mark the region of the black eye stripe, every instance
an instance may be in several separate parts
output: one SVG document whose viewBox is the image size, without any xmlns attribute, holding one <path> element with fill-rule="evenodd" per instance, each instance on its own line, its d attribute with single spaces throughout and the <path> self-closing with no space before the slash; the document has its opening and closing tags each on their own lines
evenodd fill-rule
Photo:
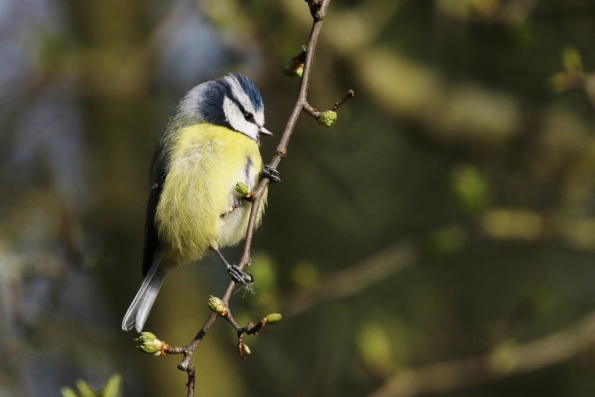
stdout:
<svg viewBox="0 0 595 397">
<path fill-rule="evenodd" d="M 232 84 L 226 80 L 221 81 L 221 86 L 224 99 L 225 97 L 236 105 L 246 121 L 258 125 L 255 118 L 256 112 L 252 113 L 254 109 L 259 110 L 262 108 L 262 100 L 258 91 L 251 81 L 242 75 L 232 75 L 236 79 L 242 94 L 245 94 L 252 103 L 253 108 L 249 111 L 243 105 L 237 95 L 241 95 L 238 91 L 233 89 L 238 87 Z"/>
<path fill-rule="evenodd" d="M 245 109 L 244 107 L 238 100 L 235 96 L 231 95 L 226 95 L 227 98 L 233 102 L 237 106 L 241 113 L 244 117 L 246 121 L 253 123 L 255 123 L 255 119 L 253 114 Z M 228 93 L 231 94 L 231 92 Z"/>
<path fill-rule="evenodd" d="M 226 84 L 225 87 L 226 94 L 225 96 L 230 100 L 237 105 L 241 112 L 243 114 L 247 113 L 246 110 L 235 95 L 229 84 Z"/>
</svg>

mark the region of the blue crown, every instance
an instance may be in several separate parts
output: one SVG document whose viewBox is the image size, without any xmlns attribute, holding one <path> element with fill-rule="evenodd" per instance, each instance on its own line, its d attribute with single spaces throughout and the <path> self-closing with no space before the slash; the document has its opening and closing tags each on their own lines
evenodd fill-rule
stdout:
<svg viewBox="0 0 595 397">
<path fill-rule="evenodd" d="M 226 97 L 236 103 L 242 112 L 246 111 L 242 98 L 240 97 L 243 92 L 248 99 L 255 111 L 260 112 L 264 111 L 264 105 L 260 93 L 252 81 L 248 77 L 235 73 L 227 76 L 210 81 L 200 85 L 191 90 L 186 98 L 190 103 L 194 102 L 197 108 L 199 117 L 207 122 L 231 128 L 226 118 L 223 107 L 224 100 Z"/>
<path fill-rule="evenodd" d="M 227 76 L 203 83 L 190 90 L 182 100 L 173 121 L 177 128 L 181 125 L 191 125 L 202 121 L 231 128 L 225 114 L 224 106 L 223 106 L 225 98 L 227 98 L 235 103 L 242 113 L 249 112 L 264 113 L 264 106 L 260 93 L 252 81 L 248 78 L 240 74 L 235 73 Z"/>
<path fill-rule="evenodd" d="M 238 81 L 240 85 L 249 98 L 255 110 L 259 111 L 264 109 L 264 105 L 259 91 L 251 80 L 247 77 L 243 75 L 237 73 L 233 73 L 221 79 L 229 84 L 229 79 L 234 78 Z"/>
</svg>

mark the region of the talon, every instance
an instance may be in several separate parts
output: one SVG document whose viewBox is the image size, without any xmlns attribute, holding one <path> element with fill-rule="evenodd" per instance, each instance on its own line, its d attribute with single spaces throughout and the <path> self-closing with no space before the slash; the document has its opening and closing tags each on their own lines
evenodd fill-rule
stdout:
<svg viewBox="0 0 595 397">
<path fill-rule="evenodd" d="M 245 272 L 240 269 L 237 265 L 233 265 L 228 268 L 228 272 L 233 281 L 240 284 L 244 285 L 248 285 L 254 283 L 254 278 L 249 272 Z"/>
<path fill-rule="evenodd" d="M 260 179 L 266 178 L 267 180 L 268 178 L 271 183 L 277 183 L 281 182 L 282 178 L 278 170 L 269 166 L 270 165 L 265 165 L 264 169 L 261 171 L 260 175 Z"/>
</svg>

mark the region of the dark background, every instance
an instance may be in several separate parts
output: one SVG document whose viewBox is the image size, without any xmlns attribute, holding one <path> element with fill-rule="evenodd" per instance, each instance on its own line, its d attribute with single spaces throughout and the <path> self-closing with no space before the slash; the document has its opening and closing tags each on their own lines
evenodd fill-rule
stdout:
<svg viewBox="0 0 595 397">
<path fill-rule="evenodd" d="M 253 245 L 254 293 L 239 290 L 231 298 L 235 317 L 243 324 L 279 310 L 284 321 L 246 340 L 253 353 L 245 362 L 237 357 L 235 332 L 219 320 L 195 353 L 198 396 L 294 396 L 591 396 L 595 395 L 595 77 L 595 4 L 594 0 L 332 0 L 317 48 L 309 100 L 314 107 L 327 110 L 351 88 L 357 95 L 340 109 L 337 124 L 328 130 L 302 114 L 280 170 L 284 181 L 270 188 L 268 209 Z M 186 375 L 176 369 L 180 356 L 157 358 L 136 352 L 132 334 L 120 331 L 121 318 L 141 283 L 140 268 L 149 164 L 157 136 L 185 92 L 198 83 L 235 71 L 249 75 L 260 89 L 266 106 L 267 127 L 276 134 L 261 146 L 265 162 L 271 158 L 297 94 L 299 81 L 282 76 L 279 70 L 305 44 L 311 21 L 305 1 L 178 0 L 170 2 L 130 0 L 5 0 L 0 2 L 0 381 L 0 396 L 52 396 L 81 378 L 99 389 L 114 372 L 123 375 L 125 396 L 184 396 Z M 207 296 L 222 294 L 228 279 L 215 257 L 208 257 L 198 264 L 178 269 L 170 274 L 145 327 L 170 344 L 188 344 L 208 315 Z M 226 249 L 228 259 L 239 261 L 240 249 Z"/>
</svg>

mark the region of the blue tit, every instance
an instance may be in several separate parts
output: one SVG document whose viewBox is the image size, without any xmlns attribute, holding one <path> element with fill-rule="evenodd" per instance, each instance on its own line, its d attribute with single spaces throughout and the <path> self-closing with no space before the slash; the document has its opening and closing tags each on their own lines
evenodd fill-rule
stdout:
<svg viewBox="0 0 595 397">
<path fill-rule="evenodd" d="M 142 269 L 144 280 L 123 320 L 122 328 L 127 331 L 134 328 L 140 333 L 169 268 L 201 259 L 210 249 L 214 251 L 224 263 L 233 280 L 244 284 L 252 282 L 250 275 L 227 263 L 218 249 L 236 244 L 245 237 L 252 203 L 242 199 L 234 187 L 240 181 L 251 189 L 255 188 L 261 177 L 278 178 L 269 168 L 265 169 L 259 150 L 259 135 L 272 135 L 264 126 L 264 107 L 260 93 L 251 80 L 241 74 L 231 74 L 225 77 L 203 83 L 190 90 L 182 100 L 159 138 L 151 166 L 151 186 L 146 215 L 145 240 Z M 257 217 L 257 224 L 261 222 L 266 196 L 266 190 Z"/>
</svg>

